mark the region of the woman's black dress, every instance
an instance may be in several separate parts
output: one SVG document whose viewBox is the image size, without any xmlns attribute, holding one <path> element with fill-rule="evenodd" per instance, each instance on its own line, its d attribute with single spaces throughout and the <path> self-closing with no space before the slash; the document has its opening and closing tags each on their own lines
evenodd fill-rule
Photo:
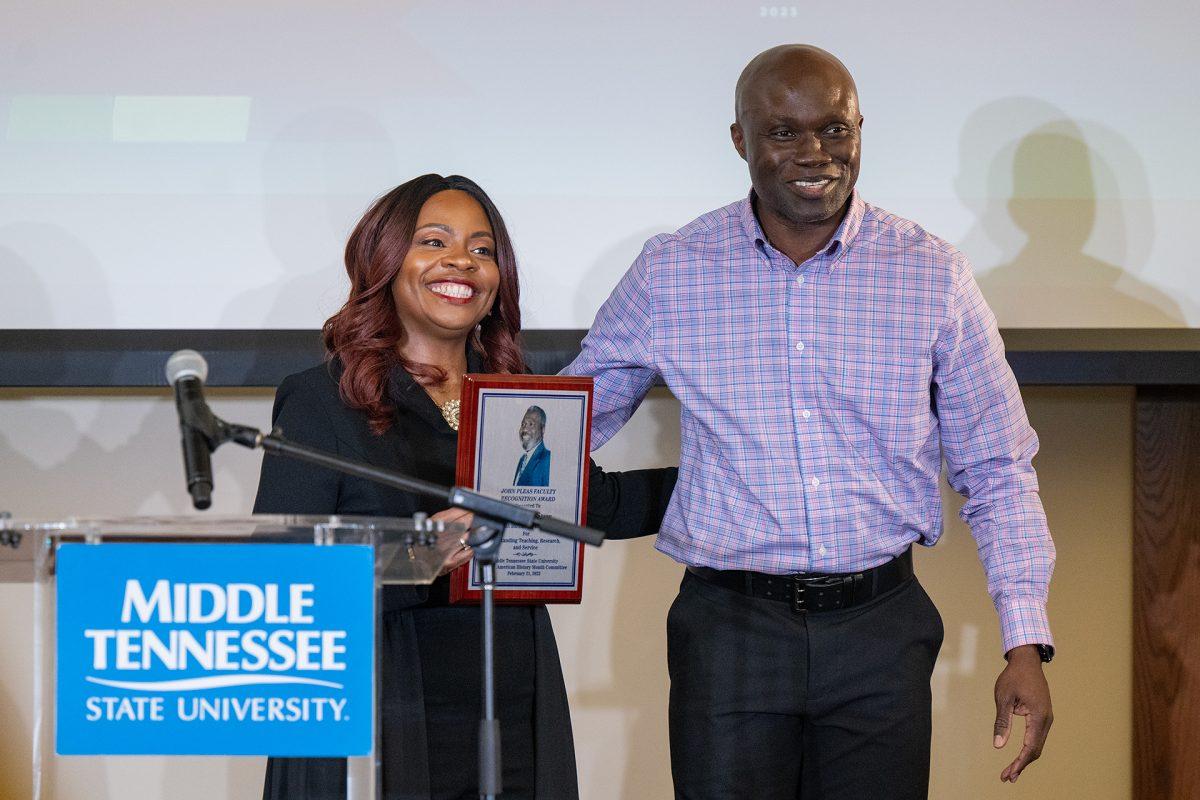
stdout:
<svg viewBox="0 0 1200 800">
<path fill-rule="evenodd" d="M 477 727 L 481 712 L 479 608 L 448 605 L 448 578 L 442 577 L 429 587 L 387 586 L 383 595 L 382 759 L 384 796 L 390 800 L 434 800 L 478 797 Z M 504 798 L 569 799 L 579 796 L 568 704 L 554 635 L 545 606 L 499 606 L 495 614 L 497 715 L 501 721 Z M 392 372 L 388 392 L 396 408 L 395 423 L 382 437 L 370 433 L 364 412 L 347 408 L 339 399 L 336 361 L 287 377 L 277 391 L 272 422 L 292 441 L 446 485 L 454 484 L 457 437 L 426 392 L 401 368 Z M 442 510 L 409 494 L 284 457 L 267 455 L 263 462 L 255 513 L 364 515 L 404 517 Z M 588 523 L 617 539 L 657 532 L 675 481 L 676 469 L 605 474 L 593 465 L 590 477 Z M 321 800 L 345 797 L 345 759 L 273 758 L 268 763 L 264 797 L 270 800 Z M 480 362 L 472 356 L 468 369 L 482 371 Z"/>
</svg>

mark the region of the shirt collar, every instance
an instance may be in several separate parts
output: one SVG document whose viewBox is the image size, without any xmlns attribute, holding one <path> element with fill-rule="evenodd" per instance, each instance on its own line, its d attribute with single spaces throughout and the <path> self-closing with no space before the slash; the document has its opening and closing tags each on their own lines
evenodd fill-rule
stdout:
<svg viewBox="0 0 1200 800">
<path fill-rule="evenodd" d="M 751 189 L 746 199 L 739 204 L 738 215 L 740 224 L 748 240 L 754 243 L 757 248 L 761 249 L 766 243 L 766 236 L 754 211 L 755 191 Z"/>
<path fill-rule="evenodd" d="M 838 229 L 831 239 L 831 248 L 835 243 L 837 247 L 835 263 L 840 262 L 845 251 L 853 242 L 860 231 L 865 214 L 866 205 L 855 188 L 851 196 L 850 203 L 847 213 Z M 832 252 L 828 248 L 826 252 Z"/>
<path fill-rule="evenodd" d="M 848 210 L 837 230 L 819 253 L 830 258 L 829 268 L 833 269 L 840 263 L 845 252 L 859 232 L 864 218 L 866 205 L 855 188 L 852 193 Z M 766 236 L 754 211 L 755 191 L 751 189 L 747 198 L 740 204 L 739 219 L 741 226 L 747 237 L 760 251 L 767 243 Z"/>
</svg>

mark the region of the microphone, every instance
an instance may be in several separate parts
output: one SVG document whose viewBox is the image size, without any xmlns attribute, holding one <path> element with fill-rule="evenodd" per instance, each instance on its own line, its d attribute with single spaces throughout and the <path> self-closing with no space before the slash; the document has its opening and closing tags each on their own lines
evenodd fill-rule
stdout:
<svg viewBox="0 0 1200 800">
<path fill-rule="evenodd" d="M 215 420 L 203 397 L 203 385 L 208 373 L 208 364 L 198 352 L 184 349 L 173 353 L 166 363 L 166 378 L 174 389 L 175 402 L 180 423 L 183 455 L 188 490 L 192 498 L 194 507 L 201 510 L 210 508 L 213 479 L 210 457 Z"/>
</svg>

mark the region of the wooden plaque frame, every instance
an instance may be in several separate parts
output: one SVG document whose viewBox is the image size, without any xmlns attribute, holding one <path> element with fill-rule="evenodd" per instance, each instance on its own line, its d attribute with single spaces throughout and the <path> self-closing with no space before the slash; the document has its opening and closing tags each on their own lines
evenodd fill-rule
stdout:
<svg viewBox="0 0 1200 800">
<path fill-rule="evenodd" d="M 463 380 L 455 483 L 497 497 L 496 486 L 503 486 L 498 497 L 523 504 L 520 500 L 549 501 L 555 508 L 539 507 L 550 515 L 585 526 L 588 490 L 593 379 L 557 376 L 467 374 Z M 502 548 L 522 548 L 523 556 L 500 554 L 494 601 L 509 604 L 578 603 L 582 600 L 584 544 L 554 540 L 547 534 L 536 534 L 509 530 Z M 557 429 L 556 444 L 547 454 L 547 483 L 530 486 L 516 484 L 528 467 L 516 469 L 512 479 L 496 471 L 500 462 L 513 469 L 512 459 L 501 462 L 483 451 L 496 445 L 519 457 L 524 452 L 518 439 L 512 437 L 512 446 L 498 444 L 517 432 L 511 426 L 531 405 L 548 406 L 546 431 Z M 478 603 L 482 592 L 474 578 L 474 561 L 456 569 L 451 578 L 451 601 L 455 603 Z M 551 569 L 560 574 L 545 583 L 537 582 L 544 554 L 560 562 Z M 575 489 L 575 498 L 560 502 L 556 499 L 558 488 Z M 563 452 L 563 441 L 577 442 L 578 450 Z M 503 433 L 491 433 L 491 426 L 504 424 Z M 561 416 L 578 413 L 564 425 Z M 491 475 L 486 475 L 485 459 L 491 464 Z M 569 501 L 570 513 L 562 506 Z"/>
</svg>

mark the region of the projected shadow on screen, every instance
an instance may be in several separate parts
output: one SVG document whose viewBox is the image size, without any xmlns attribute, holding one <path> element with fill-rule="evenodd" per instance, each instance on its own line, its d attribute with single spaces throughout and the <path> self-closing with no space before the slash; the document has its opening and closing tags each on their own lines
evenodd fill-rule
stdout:
<svg viewBox="0 0 1200 800">
<path fill-rule="evenodd" d="M 318 328 L 345 300 L 348 285 L 342 259 L 346 241 L 356 221 L 374 199 L 399 183 L 396 145 L 378 120 L 364 113 L 332 106 L 296 116 L 280 129 L 264 152 L 262 166 L 262 233 L 274 257 L 273 263 L 259 265 L 264 280 L 259 286 L 232 299 L 221 313 L 222 328 Z"/>
<path fill-rule="evenodd" d="M 1060 109 L 1032 98 L 1010 98 L 987 105 L 973 113 L 963 130 L 958 193 L 979 214 L 979 225 L 963 239 L 962 248 L 974 264 L 981 288 L 1003 326 L 1048 327 L 1171 327 L 1185 324 L 1197 311 L 1185 298 L 1173 297 L 1136 275 L 1148 261 L 1155 233 L 1153 211 L 1144 163 L 1134 148 L 1117 133 L 1101 125 L 1067 118 Z"/>
</svg>

